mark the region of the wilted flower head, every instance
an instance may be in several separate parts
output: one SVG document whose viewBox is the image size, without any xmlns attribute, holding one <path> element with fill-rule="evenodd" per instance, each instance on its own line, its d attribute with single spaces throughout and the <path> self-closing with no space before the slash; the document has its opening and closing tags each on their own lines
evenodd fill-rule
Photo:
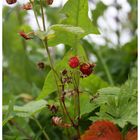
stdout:
<svg viewBox="0 0 140 140">
<path fill-rule="evenodd" d="M 81 140 L 122 140 L 122 136 L 119 130 L 118 129 L 112 122 L 103 120 L 101 121 L 97 121 L 90 126 L 89 129 L 90 130 L 88 130 L 81 136 Z"/>
<path fill-rule="evenodd" d="M 67 128 L 71 127 L 71 124 L 65 123 L 63 122 L 61 117 L 54 116 L 53 118 L 52 116 L 52 121 L 53 125 L 65 128 Z"/>
<path fill-rule="evenodd" d="M 20 31 L 19 34 L 20 36 L 27 40 L 33 39 L 29 36 L 29 32 L 27 35 L 24 31 Z"/>
<path fill-rule="evenodd" d="M 17 0 L 7 0 L 5 1 L 9 4 L 13 4 L 17 2 Z"/>
<path fill-rule="evenodd" d="M 50 5 L 53 3 L 53 0 L 47 0 L 47 4 Z"/>
<path fill-rule="evenodd" d="M 85 77 L 90 75 L 93 71 L 93 69 L 96 65 L 97 64 L 84 63 L 80 65 L 80 70 Z"/>
<path fill-rule="evenodd" d="M 57 113 L 58 109 L 58 106 L 52 105 L 48 105 L 50 104 L 47 105 L 49 110 L 53 113 Z"/>
<path fill-rule="evenodd" d="M 31 10 L 32 8 L 32 4 L 29 2 L 25 4 L 22 6 L 22 9 L 27 10 Z"/>
<path fill-rule="evenodd" d="M 44 69 L 45 67 L 45 63 L 43 62 L 38 62 L 37 65 L 39 69 Z"/>
</svg>

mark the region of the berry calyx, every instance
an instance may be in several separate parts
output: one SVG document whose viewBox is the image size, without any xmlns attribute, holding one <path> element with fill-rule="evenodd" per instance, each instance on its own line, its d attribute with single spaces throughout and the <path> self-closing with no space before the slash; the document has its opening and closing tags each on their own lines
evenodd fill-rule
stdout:
<svg viewBox="0 0 140 140">
<path fill-rule="evenodd" d="M 95 64 L 84 63 L 80 65 L 80 70 L 84 76 L 89 76 L 93 71 L 93 67 L 95 67 Z"/>
<path fill-rule="evenodd" d="M 69 65 L 71 68 L 75 68 L 79 66 L 79 60 L 77 56 L 73 56 L 75 57 L 71 57 L 69 60 Z"/>
<path fill-rule="evenodd" d="M 29 2 L 25 4 L 22 6 L 22 9 L 27 10 L 31 10 L 32 8 L 32 4 Z"/>
<path fill-rule="evenodd" d="M 17 2 L 17 0 L 7 0 L 5 1 L 9 4 L 13 4 Z"/>
</svg>

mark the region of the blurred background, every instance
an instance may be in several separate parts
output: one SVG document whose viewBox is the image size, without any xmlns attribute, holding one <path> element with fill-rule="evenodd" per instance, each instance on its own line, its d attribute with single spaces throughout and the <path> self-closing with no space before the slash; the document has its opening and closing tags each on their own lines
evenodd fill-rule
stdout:
<svg viewBox="0 0 140 140">
<path fill-rule="evenodd" d="M 101 34 L 97 35 L 92 34 L 85 37 L 81 40 L 81 42 L 91 62 L 95 62 L 97 65 L 95 69 L 95 73 L 99 76 L 105 81 L 109 83 L 109 84 L 120 85 L 126 81 L 130 73 L 134 67 L 137 67 L 137 0 L 89 0 L 89 17 L 98 28 Z M 3 24 L 3 105 L 8 104 L 12 100 L 16 105 L 21 105 L 36 98 L 39 94 L 43 86 L 44 82 L 46 76 L 50 70 L 50 68 L 46 53 L 43 47 L 38 39 L 36 37 L 34 40 L 26 41 L 19 36 L 18 32 L 22 30 L 26 32 L 34 30 L 38 30 L 34 15 L 32 10 L 26 11 L 22 10 L 21 6 L 29 0 L 20 0 L 14 5 L 10 6 L 3 0 L 3 16 L 2 20 Z M 51 6 L 45 8 L 46 18 L 46 24 L 48 28 L 51 25 L 59 23 L 60 19 L 59 12 L 67 0 L 55 0 Z M 70 49 L 70 46 L 60 44 L 55 47 L 50 47 L 51 55 L 55 63 L 59 62 L 63 57 L 66 52 Z M 10 125 L 4 127 L 5 132 L 4 137 L 7 140 L 11 139 L 15 136 L 8 137 L 9 133 L 13 133 L 19 137 L 20 137 L 19 133 L 15 133 L 18 130 L 10 128 Z M 25 128 L 31 133 L 34 133 L 29 126 Z M 40 24 L 41 22 L 40 13 L 38 10 L 38 16 Z M 40 62 L 44 64 L 41 69 L 38 65 Z M 23 128 L 25 127 L 24 121 L 27 121 L 22 119 L 23 123 Z M 55 139 L 58 140 L 62 138 L 60 137 Z M 46 116 L 42 116 L 42 119 Z M 50 133 L 53 133 L 50 129 Z M 12 131 L 7 131 L 10 129 Z"/>
</svg>

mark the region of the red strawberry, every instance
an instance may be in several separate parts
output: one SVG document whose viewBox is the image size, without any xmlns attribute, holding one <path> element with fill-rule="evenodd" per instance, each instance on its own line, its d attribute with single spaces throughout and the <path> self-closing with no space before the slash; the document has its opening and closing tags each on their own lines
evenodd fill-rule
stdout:
<svg viewBox="0 0 140 140">
<path fill-rule="evenodd" d="M 80 71 L 81 71 L 83 75 L 88 76 L 92 73 L 93 69 L 94 66 L 95 68 L 95 64 L 84 63 L 80 65 Z"/>
<path fill-rule="evenodd" d="M 90 130 L 88 130 L 81 136 L 81 140 L 122 140 L 122 136 L 119 130 L 118 129 L 112 122 L 103 120 L 101 121 L 97 121 L 90 126 L 89 129 Z"/>
<path fill-rule="evenodd" d="M 73 56 L 75 57 L 71 57 L 69 60 L 69 65 L 71 68 L 75 68 L 79 66 L 79 60 L 77 56 Z"/>
</svg>

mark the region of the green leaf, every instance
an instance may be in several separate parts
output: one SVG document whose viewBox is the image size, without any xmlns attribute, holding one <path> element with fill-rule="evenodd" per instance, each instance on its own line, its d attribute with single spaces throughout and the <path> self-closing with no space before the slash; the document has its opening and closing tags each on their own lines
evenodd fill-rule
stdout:
<svg viewBox="0 0 140 140">
<path fill-rule="evenodd" d="M 94 110 L 94 109 L 98 107 L 97 105 L 91 103 L 90 100 L 90 96 L 86 93 L 82 93 L 80 96 L 80 114 L 81 116 L 87 113 L 89 113 Z"/>
<path fill-rule="evenodd" d="M 93 24 L 90 20 L 88 16 L 88 1 L 86 0 L 69 0 L 64 6 L 61 12 L 65 14 L 66 18 L 62 21 L 62 23 L 67 24 L 73 25 L 74 26 L 78 26 L 82 28 L 86 33 L 84 34 L 89 34 L 93 33 L 94 34 L 98 34 L 99 32 L 98 30 Z"/>
<path fill-rule="evenodd" d="M 57 90 L 56 83 L 54 77 L 52 69 L 46 77 L 43 88 L 37 99 L 42 99 L 46 97 L 51 93 Z M 64 57 L 55 67 L 56 72 L 57 72 L 59 75 L 61 71 L 62 72 L 64 69 L 71 70 L 71 69 L 68 64 L 68 60 L 73 56 L 75 56 L 76 53 L 75 50 L 70 50 Z M 86 56 L 85 52 L 84 51 L 82 46 L 80 44 L 78 47 L 78 53 L 77 51 L 79 58 L 81 57 L 85 59 L 87 59 Z M 60 83 L 58 77 L 57 78 L 57 82 Z"/>
<path fill-rule="evenodd" d="M 77 47 L 77 41 L 80 41 L 78 40 L 86 35 L 91 34 L 99 34 L 99 32 L 98 30 L 93 24 L 88 17 L 88 1 L 86 0 L 69 0 L 64 6 L 62 10 L 61 9 L 61 13 L 65 15 L 65 17 L 61 22 L 61 24 L 65 24 L 63 25 L 67 26 L 65 25 L 70 26 L 67 30 L 65 26 L 65 31 L 63 26 L 63 29 L 55 31 L 55 37 L 52 39 L 48 41 L 48 43 L 50 46 L 54 46 L 61 43 L 69 45 L 72 47 Z M 79 28 L 83 30 L 79 31 L 83 33 L 79 36 L 76 34 L 75 36 L 75 30 L 79 29 Z M 72 30 L 74 30 L 74 32 L 67 32 L 70 31 L 71 26 L 74 27 Z"/>
<path fill-rule="evenodd" d="M 107 7 L 106 4 L 105 6 L 103 2 L 99 2 L 98 4 L 97 2 L 96 9 L 92 11 L 93 21 L 93 22 L 97 24 L 97 21 L 98 17 L 102 15 Z"/>
<path fill-rule="evenodd" d="M 55 30 L 55 31 L 59 31 L 59 32 L 63 31 L 71 33 L 77 35 L 83 34 L 85 32 L 82 28 L 73 26 L 71 25 L 60 24 L 57 24 L 53 25 L 49 28 Z"/>
<path fill-rule="evenodd" d="M 108 85 L 107 83 L 97 76 L 92 74 L 92 75 L 89 76 L 85 78 L 81 79 L 80 80 L 80 87 L 81 91 L 83 91 L 86 92 L 84 91 L 88 92 L 93 95 L 94 94 L 96 93 L 98 89 L 105 87 L 109 86 Z"/>
<path fill-rule="evenodd" d="M 2 125 L 4 126 L 9 120 L 13 119 L 14 116 L 12 115 L 10 116 L 9 116 L 3 119 Z"/>
<path fill-rule="evenodd" d="M 40 31 L 36 31 L 35 33 L 35 37 L 36 36 L 42 40 L 46 39 L 44 38 L 47 37 L 48 34 L 46 33 L 48 32 Z"/>
<path fill-rule="evenodd" d="M 11 114 L 8 118 L 4 119 L 3 124 L 4 124 L 9 120 L 16 116 L 21 117 L 29 117 L 35 114 L 36 113 L 40 112 L 42 109 L 46 108 L 46 106 L 47 102 L 44 100 L 40 100 L 36 101 L 32 101 L 22 106 L 17 106 L 16 104 L 13 108 L 12 116 Z M 8 105 L 4 105 L 3 108 L 3 112 L 7 112 L 8 110 Z"/>
<path fill-rule="evenodd" d="M 51 93 L 57 90 L 57 89 L 54 77 L 53 72 L 52 70 L 51 70 L 48 75 L 47 75 L 44 83 L 43 88 L 37 99 L 39 99 L 37 100 L 43 99 L 49 95 Z"/>
<path fill-rule="evenodd" d="M 136 79 L 129 79 L 125 84 L 120 87 L 122 88 L 114 87 L 109 87 L 98 90 L 99 96 L 98 98 L 94 99 L 93 105 L 94 104 L 99 105 L 100 107 L 100 111 L 95 114 L 98 116 L 91 117 L 90 120 L 94 120 L 106 119 L 112 121 L 117 124 L 122 128 L 129 123 L 130 123 L 137 126 L 137 94 Z"/>
<path fill-rule="evenodd" d="M 75 47 L 75 35 L 74 35 L 71 33 L 64 31 L 58 32 L 60 31 L 55 31 L 54 38 L 53 38 L 49 40 L 48 41 L 48 45 L 51 46 L 56 46 L 57 44 L 61 44 L 62 43 L 68 45 L 72 47 Z"/>
</svg>

